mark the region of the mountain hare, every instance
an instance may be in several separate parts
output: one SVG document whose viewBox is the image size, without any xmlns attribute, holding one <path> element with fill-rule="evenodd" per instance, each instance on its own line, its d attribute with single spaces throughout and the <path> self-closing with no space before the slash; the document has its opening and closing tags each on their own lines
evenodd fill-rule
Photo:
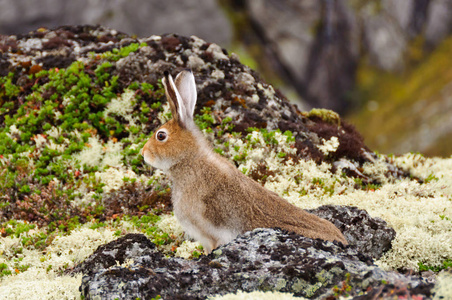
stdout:
<svg viewBox="0 0 452 300">
<path fill-rule="evenodd" d="M 208 142 L 195 124 L 193 117 L 197 95 L 193 72 L 185 70 L 178 74 L 175 80 L 166 72 L 163 82 L 173 118 L 157 130 L 141 150 L 145 163 L 162 170 L 170 176 L 172 183 L 172 199 L 175 215 L 188 235 L 197 240 L 202 244 L 206 253 L 210 253 L 215 248 L 232 240 L 238 235 L 253 229 L 277 227 L 311 238 L 318 238 L 331 241 L 337 241 L 347 244 L 346 240 L 339 230 L 331 223 L 296 207 L 243 174 L 234 166 L 224 158 L 213 152 Z"/>
</svg>

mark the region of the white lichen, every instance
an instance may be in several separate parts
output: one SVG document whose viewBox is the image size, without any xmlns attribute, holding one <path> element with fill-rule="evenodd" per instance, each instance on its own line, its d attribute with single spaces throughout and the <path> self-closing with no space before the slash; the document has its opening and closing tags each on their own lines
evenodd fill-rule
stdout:
<svg viewBox="0 0 452 300">
<path fill-rule="evenodd" d="M 175 256 L 178 257 L 183 257 L 181 258 L 189 259 L 193 258 L 193 252 L 198 251 L 196 252 L 201 253 L 203 252 L 199 250 L 200 246 L 200 242 L 194 242 L 187 240 L 186 239 L 176 250 Z"/>
<path fill-rule="evenodd" d="M 9 127 L 9 132 L 5 134 L 10 138 L 13 139 L 13 140 L 19 138 L 22 133 L 22 132 L 19 128 L 18 130 L 17 126 L 14 124 Z"/>
<path fill-rule="evenodd" d="M 170 120 L 171 118 L 171 113 L 170 109 L 169 102 L 167 102 L 161 106 L 163 110 L 158 113 L 157 117 L 161 124 L 163 124 Z"/>
<path fill-rule="evenodd" d="M 434 295 L 433 299 L 435 300 L 444 299 L 452 299 L 452 274 L 449 269 L 449 271 L 445 271 L 441 272 L 437 278 L 437 282 L 432 290 L 432 292 Z"/>
<path fill-rule="evenodd" d="M 109 140 L 106 144 L 99 140 L 101 139 L 96 135 L 88 138 L 88 142 L 83 150 L 74 155 L 73 164 L 78 163 L 82 166 L 87 165 L 85 166 L 93 167 L 97 166 L 102 168 L 107 167 L 116 167 L 118 168 L 123 166 L 122 157 L 123 159 L 121 152 L 123 148 L 123 143 L 112 140 Z"/>
<path fill-rule="evenodd" d="M 322 138 L 323 143 L 322 145 L 318 145 L 317 147 L 324 155 L 328 155 L 330 153 L 335 153 L 340 144 L 338 139 L 335 135 L 328 140 L 326 140 Z"/>
<path fill-rule="evenodd" d="M 173 215 L 163 215 L 156 225 L 157 226 L 163 231 L 167 233 L 176 237 L 180 237 L 184 236 L 184 231 L 176 217 Z"/>
<path fill-rule="evenodd" d="M 31 266 L 24 272 L 17 272 L 13 269 L 14 275 L 1 277 L 0 299 L 78 299 L 80 295 L 79 288 L 81 281 L 82 273 L 73 277 L 69 276 L 60 276 L 61 271 L 68 267 L 72 267 L 77 263 L 82 261 L 96 250 L 98 246 L 102 245 L 116 239 L 114 235 L 114 230 L 107 228 L 90 229 L 91 223 L 87 223 L 72 231 L 71 234 L 64 236 L 57 236 L 48 247 L 44 251 L 32 248 L 23 248 L 22 253 L 16 253 L 16 249 L 21 248 L 21 241 L 23 237 L 30 237 L 40 235 L 40 229 L 31 230 L 27 233 L 23 233 L 18 237 L 0 237 L 0 263 L 6 263 L 10 268 L 15 258 L 20 259 L 20 264 Z"/>
<path fill-rule="evenodd" d="M 134 91 L 126 89 L 121 95 L 120 97 L 113 99 L 108 103 L 106 108 L 104 111 L 104 117 L 111 116 L 115 116 L 113 115 L 121 116 L 127 119 L 131 119 L 131 113 L 133 109 L 134 104 L 134 98 L 135 94 Z"/>
<path fill-rule="evenodd" d="M 103 155 L 103 144 L 99 140 L 98 135 L 93 137 L 89 137 L 88 142 L 85 148 L 74 156 L 74 161 L 79 162 L 82 166 L 85 165 L 92 167 L 100 165 Z"/>
<path fill-rule="evenodd" d="M 101 172 L 95 172 L 95 177 L 99 180 L 104 184 L 103 189 L 104 193 L 108 193 L 115 190 L 119 190 L 123 186 L 125 182 L 124 178 L 137 179 L 138 177 L 131 169 L 115 168 L 111 167 Z"/>
</svg>

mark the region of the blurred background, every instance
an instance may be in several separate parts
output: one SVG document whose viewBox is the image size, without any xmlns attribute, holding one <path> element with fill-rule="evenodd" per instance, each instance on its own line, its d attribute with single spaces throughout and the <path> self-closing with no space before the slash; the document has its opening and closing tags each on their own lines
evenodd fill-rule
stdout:
<svg viewBox="0 0 452 300">
<path fill-rule="evenodd" d="M 278 88 L 303 110 L 319 107 L 335 110 L 344 118 L 356 126 L 365 138 L 366 144 L 372 149 L 385 154 L 402 154 L 408 152 L 420 152 L 429 156 L 452 156 L 452 0 L 187 0 L 183 1 L 173 0 L 0 0 L 0 34 L 22 34 L 41 27 L 53 28 L 60 25 L 99 24 L 139 37 L 145 37 L 156 34 L 175 33 L 188 36 L 195 35 L 238 54 L 242 62 L 259 71 L 263 78 Z"/>
</svg>

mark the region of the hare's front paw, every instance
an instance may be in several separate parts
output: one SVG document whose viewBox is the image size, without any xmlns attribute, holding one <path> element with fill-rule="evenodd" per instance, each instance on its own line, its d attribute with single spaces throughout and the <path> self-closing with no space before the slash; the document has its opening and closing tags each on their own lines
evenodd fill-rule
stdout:
<svg viewBox="0 0 452 300">
<path fill-rule="evenodd" d="M 217 247 L 216 243 L 213 243 L 213 242 L 206 245 L 203 244 L 203 250 L 205 255 L 207 255 L 211 253 L 213 249 L 217 248 Z"/>
</svg>

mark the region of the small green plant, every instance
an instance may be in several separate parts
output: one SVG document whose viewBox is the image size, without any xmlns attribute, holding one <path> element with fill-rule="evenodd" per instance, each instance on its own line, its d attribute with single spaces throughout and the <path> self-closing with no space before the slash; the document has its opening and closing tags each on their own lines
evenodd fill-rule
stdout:
<svg viewBox="0 0 452 300">
<path fill-rule="evenodd" d="M 213 131 L 212 130 L 212 126 L 216 123 L 214 118 L 212 115 L 211 108 L 209 107 L 205 107 L 201 109 L 201 114 L 195 115 L 194 119 L 197 126 L 202 130 L 206 129 L 209 132 Z"/>
<path fill-rule="evenodd" d="M 95 229 L 99 228 L 106 227 L 106 224 L 104 222 L 100 222 L 96 220 L 95 221 L 93 224 L 93 225 L 90 226 L 90 229 Z"/>
<path fill-rule="evenodd" d="M 426 176 L 428 177 L 424 179 L 424 183 L 428 183 L 433 181 L 437 181 L 440 179 L 437 177 L 432 173 L 430 174 L 428 175 L 430 176 Z"/>
<path fill-rule="evenodd" d="M 12 275 L 12 273 L 9 269 L 7 264 L 5 263 L 0 263 L 0 278 L 4 276 Z"/>
<path fill-rule="evenodd" d="M 13 235 L 18 238 L 22 233 L 26 233 L 32 229 L 33 229 L 37 226 L 35 224 L 31 224 L 26 222 L 19 222 L 16 220 L 9 220 L 8 222 L 1 224 L 0 225 L 0 230 L 6 234 L 6 236 Z"/>
<path fill-rule="evenodd" d="M 203 253 L 203 247 L 204 246 L 200 245 L 193 251 L 192 252 L 192 257 L 196 259 L 200 257 Z"/>
<path fill-rule="evenodd" d="M 10 98 L 10 99 L 17 96 L 18 95 L 20 91 L 20 87 L 16 86 L 18 85 L 13 84 L 13 80 L 14 74 L 15 73 L 11 72 L 5 77 L 0 77 L 0 99 L 4 98 Z M 10 106 L 8 107 L 4 107 L 7 108 L 13 108 Z"/>
<path fill-rule="evenodd" d="M 128 45 L 120 48 L 115 48 L 111 50 L 113 51 L 108 51 L 102 54 L 101 58 L 112 61 L 117 61 L 122 58 L 126 57 L 130 55 L 130 53 L 135 52 L 140 48 L 148 45 L 145 43 L 137 44 L 139 43 L 132 43 Z"/>
<path fill-rule="evenodd" d="M 277 157 L 282 158 L 286 157 L 287 154 L 283 152 L 279 152 L 277 155 Z"/>
<path fill-rule="evenodd" d="M 439 272 L 441 271 L 452 267 L 452 259 L 447 259 L 443 261 L 442 265 L 438 266 L 428 266 L 421 262 L 418 263 L 419 271 L 421 272 L 431 270 L 435 272 Z"/>
<path fill-rule="evenodd" d="M 325 184 L 323 179 L 321 178 L 313 178 L 312 180 L 312 184 L 315 185 L 317 185 L 323 187 Z"/>
</svg>

